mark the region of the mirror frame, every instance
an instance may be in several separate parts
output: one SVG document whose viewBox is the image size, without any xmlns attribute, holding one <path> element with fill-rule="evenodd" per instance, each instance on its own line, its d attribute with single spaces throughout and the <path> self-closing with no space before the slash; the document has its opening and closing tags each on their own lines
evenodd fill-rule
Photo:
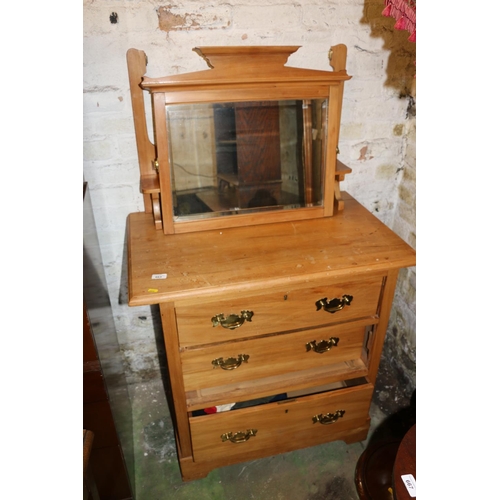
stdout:
<svg viewBox="0 0 500 500">
<path fill-rule="evenodd" d="M 289 56 L 298 50 L 301 46 L 199 47 L 192 49 L 203 57 L 211 69 L 159 78 L 144 77 L 147 60 L 144 52 L 132 48 L 127 52 L 136 137 L 141 175 L 141 190 L 144 195 L 146 212 L 152 212 L 157 229 L 162 228 L 165 234 L 181 233 L 278 222 L 330 217 L 343 208 L 339 183 L 350 170 L 337 160 L 339 134 L 344 81 L 351 79 L 345 69 L 347 50 L 345 44 L 331 47 L 328 57 L 334 72 L 285 66 Z M 174 216 L 166 106 L 172 104 L 214 103 L 248 101 L 317 99 L 328 98 L 327 138 L 323 192 L 323 206 L 296 208 L 290 210 L 268 211 L 248 214 L 228 215 L 192 220 L 176 220 Z M 150 142 L 147 133 L 142 89 L 149 91 L 152 97 L 154 144 Z"/>
</svg>

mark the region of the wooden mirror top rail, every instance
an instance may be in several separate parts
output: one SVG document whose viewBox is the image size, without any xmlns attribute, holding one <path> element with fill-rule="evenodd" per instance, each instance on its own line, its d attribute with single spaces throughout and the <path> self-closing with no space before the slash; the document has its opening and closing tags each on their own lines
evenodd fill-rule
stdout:
<svg viewBox="0 0 500 500">
<path fill-rule="evenodd" d="M 151 92 L 164 92 L 216 90 L 223 92 L 231 90 L 230 100 L 235 100 L 239 97 L 244 100 L 258 100 L 263 93 L 273 91 L 282 96 L 286 93 L 302 98 L 312 98 L 316 96 L 328 96 L 328 86 L 350 79 L 345 69 L 333 72 L 289 67 L 285 66 L 289 56 L 298 50 L 300 46 L 268 47 L 198 47 L 194 49 L 207 63 L 211 69 L 184 74 L 155 78 L 144 77 L 141 86 Z M 177 94 L 168 97 L 168 102 L 207 102 L 206 94 L 187 95 Z M 220 95 L 222 101 L 228 100 L 227 93 Z M 218 94 L 213 93 L 211 99 Z"/>
</svg>

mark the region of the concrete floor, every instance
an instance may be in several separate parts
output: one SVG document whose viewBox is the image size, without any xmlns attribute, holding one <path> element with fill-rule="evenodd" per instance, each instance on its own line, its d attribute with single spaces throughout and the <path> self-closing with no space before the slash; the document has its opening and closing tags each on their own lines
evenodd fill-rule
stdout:
<svg viewBox="0 0 500 500">
<path fill-rule="evenodd" d="M 165 500 L 169 499 L 190 500 L 244 500 L 248 499 L 271 500 L 285 499 L 290 500 L 358 500 L 354 478 L 356 464 L 361 454 L 369 445 L 382 439 L 400 439 L 415 421 L 414 405 L 397 376 L 392 371 L 391 364 L 382 360 L 380 372 L 371 409 L 372 425 L 366 441 L 347 445 L 343 441 L 335 442 L 213 470 L 206 478 L 186 483 L 182 481 L 177 460 L 173 428 L 162 382 L 157 380 L 129 386 L 132 418 L 129 428 L 132 433 L 129 449 L 124 450 L 135 500 Z"/>
</svg>

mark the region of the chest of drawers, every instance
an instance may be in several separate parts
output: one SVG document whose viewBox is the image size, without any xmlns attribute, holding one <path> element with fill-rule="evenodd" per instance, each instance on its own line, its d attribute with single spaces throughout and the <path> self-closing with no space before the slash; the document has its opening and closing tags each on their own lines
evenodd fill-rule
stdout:
<svg viewBox="0 0 500 500">
<path fill-rule="evenodd" d="M 337 160 L 343 86 L 350 78 L 346 71 L 346 45 L 338 45 L 330 48 L 329 57 L 333 72 L 284 66 L 289 56 L 300 47 L 204 47 L 195 49 L 213 69 L 157 78 L 145 77 L 147 56 L 140 50 L 129 49 L 127 56 L 145 212 L 131 214 L 128 219 L 129 305 L 159 304 L 165 343 L 178 456 L 183 480 L 202 478 L 214 468 L 336 440 L 351 442 L 365 439 L 370 425 L 369 409 L 399 269 L 415 264 L 415 252 L 349 195 L 340 191 L 340 183 L 351 170 Z M 151 93 L 155 144 L 149 141 L 144 108 L 144 89 Z"/>
<path fill-rule="evenodd" d="M 214 468 L 336 440 L 352 442 L 365 439 L 370 425 L 369 409 L 399 269 L 415 264 L 415 251 L 347 194 L 343 193 L 346 208 L 335 217 L 212 230 L 203 232 L 165 235 L 153 227 L 149 213 L 133 213 L 128 218 L 129 305 L 159 304 L 166 349 L 180 467 L 184 481 L 201 478 Z"/>
</svg>

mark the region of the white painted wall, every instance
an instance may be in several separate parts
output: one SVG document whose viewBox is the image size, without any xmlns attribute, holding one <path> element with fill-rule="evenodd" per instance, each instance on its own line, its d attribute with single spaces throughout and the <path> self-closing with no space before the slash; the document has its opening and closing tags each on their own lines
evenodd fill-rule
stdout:
<svg viewBox="0 0 500 500">
<path fill-rule="evenodd" d="M 293 2 L 261 0 L 229 0 L 193 1 L 176 4 L 151 0 L 84 0 L 83 106 L 84 176 L 89 185 L 119 340 L 129 365 L 129 381 L 157 375 L 158 365 L 151 308 L 128 308 L 124 272 L 126 267 L 125 224 L 128 213 L 143 210 L 126 64 L 126 53 L 129 48 L 143 49 L 149 57 L 148 75 L 153 77 L 207 69 L 206 62 L 191 50 L 196 46 L 213 45 L 301 45 L 301 49 L 290 57 L 289 64 L 300 67 L 329 70 L 327 54 L 331 45 L 345 43 L 348 49 L 347 72 L 353 77 L 345 86 L 339 158 L 354 170 L 342 186 L 378 217 L 414 246 L 415 154 L 407 151 L 415 146 L 411 117 L 407 117 L 408 97 L 414 74 L 415 46 L 407 41 L 408 33 L 393 31 L 394 19 L 381 17 L 384 0 L 297 0 Z M 406 334 L 414 346 L 415 328 L 410 313 L 410 325 Z M 399 292 L 401 308 L 406 302 L 407 280 Z M 117 23 L 110 23 L 111 13 L 117 13 Z"/>
</svg>

